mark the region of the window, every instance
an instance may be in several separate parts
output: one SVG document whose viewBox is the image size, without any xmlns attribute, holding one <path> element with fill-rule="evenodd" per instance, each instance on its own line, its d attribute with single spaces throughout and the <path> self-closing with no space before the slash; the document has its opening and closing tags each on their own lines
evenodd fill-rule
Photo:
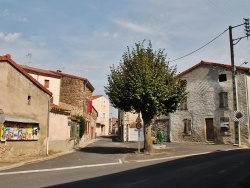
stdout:
<svg viewBox="0 0 250 188">
<path fill-rule="evenodd" d="M 220 93 L 219 94 L 219 108 L 227 108 L 228 106 L 228 93 L 226 92 L 222 92 Z"/>
<path fill-rule="evenodd" d="M 229 117 L 220 117 L 220 123 L 221 131 L 228 131 L 229 129 Z"/>
<path fill-rule="evenodd" d="M 28 101 L 28 105 L 32 104 L 31 103 L 31 96 L 29 95 L 27 99 Z"/>
<path fill-rule="evenodd" d="M 219 82 L 223 82 L 227 81 L 227 75 L 226 74 L 222 74 L 220 75 L 219 76 Z"/>
<path fill-rule="evenodd" d="M 105 118 L 106 114 L 104 113 L 103 112 L 102 117 Z"/>
<path fill-rule="evenodd" d="M 189 119 L 184 119 L 183 123 L 184 121 L 184 134 L 192 135 L 191 134 L 191 120 Z"/>
<path fill-rule="evenodd" d="M 44 86 L 45 88 L 49 88 L 49 80 L 44 80 Z"/>
<path fill-rule="evenodd" d="M 187 110 L 187 98 L 185 99 L 184 100 L 179 106 L 179 110 Z"/>
</svg>

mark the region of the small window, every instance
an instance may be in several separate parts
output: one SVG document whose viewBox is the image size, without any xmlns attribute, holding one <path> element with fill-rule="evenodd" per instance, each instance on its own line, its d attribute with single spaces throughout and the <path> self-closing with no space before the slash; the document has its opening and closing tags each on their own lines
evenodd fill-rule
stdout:
<svg viewBox="0 0 250 188">
<path fill-rule="evenodd" d="M 105 118 L 106 114 L 104 112 L 103 114 L 103 118 Z"/>
<path fill-rule="evenodd" d="M 230 129 L 229 124 L 230 126 L 229 121 L 229 117 L 220 117 L 220 123 L 221 131 L 228 131 Z"/>
<path fill-rule="evenodd" d="M 31 103 L 31 96 L 29 95 L 27 99 L 28 99 L 28 105 L 32 104 Z"/>
<path fill-rule="evenodd" d="M 227 81 L 227 75 L 226 74 L 222 74 L 220 75 L 219 76 L 219 82 L 223 82 Z"/>
<path fill-rule="evenodd" d="M 45 88 L 49 88 L 49 80 L 44 80 L 44 86 Z"/>
<path fill-rule="evenodd" d="M 184 119 L 184 134 L 192 135 L 191 134 L 191 120 L 189 119 Z"/>
<path fill-rule="evenodd" d="M 226 92 L 223 92 L 219 93 L 219 108 L 228 108 L 228 93 Z"/>
</svg>

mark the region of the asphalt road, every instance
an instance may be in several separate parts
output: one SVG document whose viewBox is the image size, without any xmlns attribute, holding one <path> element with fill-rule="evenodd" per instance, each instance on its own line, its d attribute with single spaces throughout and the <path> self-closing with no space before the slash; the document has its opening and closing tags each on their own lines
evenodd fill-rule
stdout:
<svg viewBox="0 0 250 188">
<path fill-rule="evenodd" d="M 108 138 L 102 138 L 82 149 L 78 151 L 52 159 L 26 165 L 6 170 L 0 171 L 0 187 L 16 187 L 20 188 L 39 187 L 132 187 L 178 187 L 250 187 L 250 149 L 236 149 L 230 146 L 193 144 L 169 144 L 165 151 L 156 155 L 134 154 L 137 150 L 137 143 L 131 143 L 113 142 Z"/>
</svg>

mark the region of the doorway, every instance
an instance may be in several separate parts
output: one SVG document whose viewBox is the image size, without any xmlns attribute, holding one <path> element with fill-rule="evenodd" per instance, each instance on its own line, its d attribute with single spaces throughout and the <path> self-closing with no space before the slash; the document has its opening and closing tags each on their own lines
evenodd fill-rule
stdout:
<svg viewBox="0 0 250 188">
<path fill-rule="evenodd" d="M 206 125 L 206 140 L 209 141 L 214 142 L 215 140 L 214 127 L 213 122 L 213 118 L 207 118 L 205 119 Z"/>
</svg>

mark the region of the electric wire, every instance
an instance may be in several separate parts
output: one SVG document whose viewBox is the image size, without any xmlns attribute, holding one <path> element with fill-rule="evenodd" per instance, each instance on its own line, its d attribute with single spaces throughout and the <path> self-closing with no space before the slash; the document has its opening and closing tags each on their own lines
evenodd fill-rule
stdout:
<svg viewBox="0 0 250 188">
<path fill-rule="evenodd" d="M 185 55 L 180 57 L 173 60 L 167 61 L 169 62 L 173 62 L 184 58 L 200 50 L 214 41 L 226 32 L 228 29 L 227 29 L 224 31 L 216 37 L 204 45 L 197 49 Z"/>
</svg>

